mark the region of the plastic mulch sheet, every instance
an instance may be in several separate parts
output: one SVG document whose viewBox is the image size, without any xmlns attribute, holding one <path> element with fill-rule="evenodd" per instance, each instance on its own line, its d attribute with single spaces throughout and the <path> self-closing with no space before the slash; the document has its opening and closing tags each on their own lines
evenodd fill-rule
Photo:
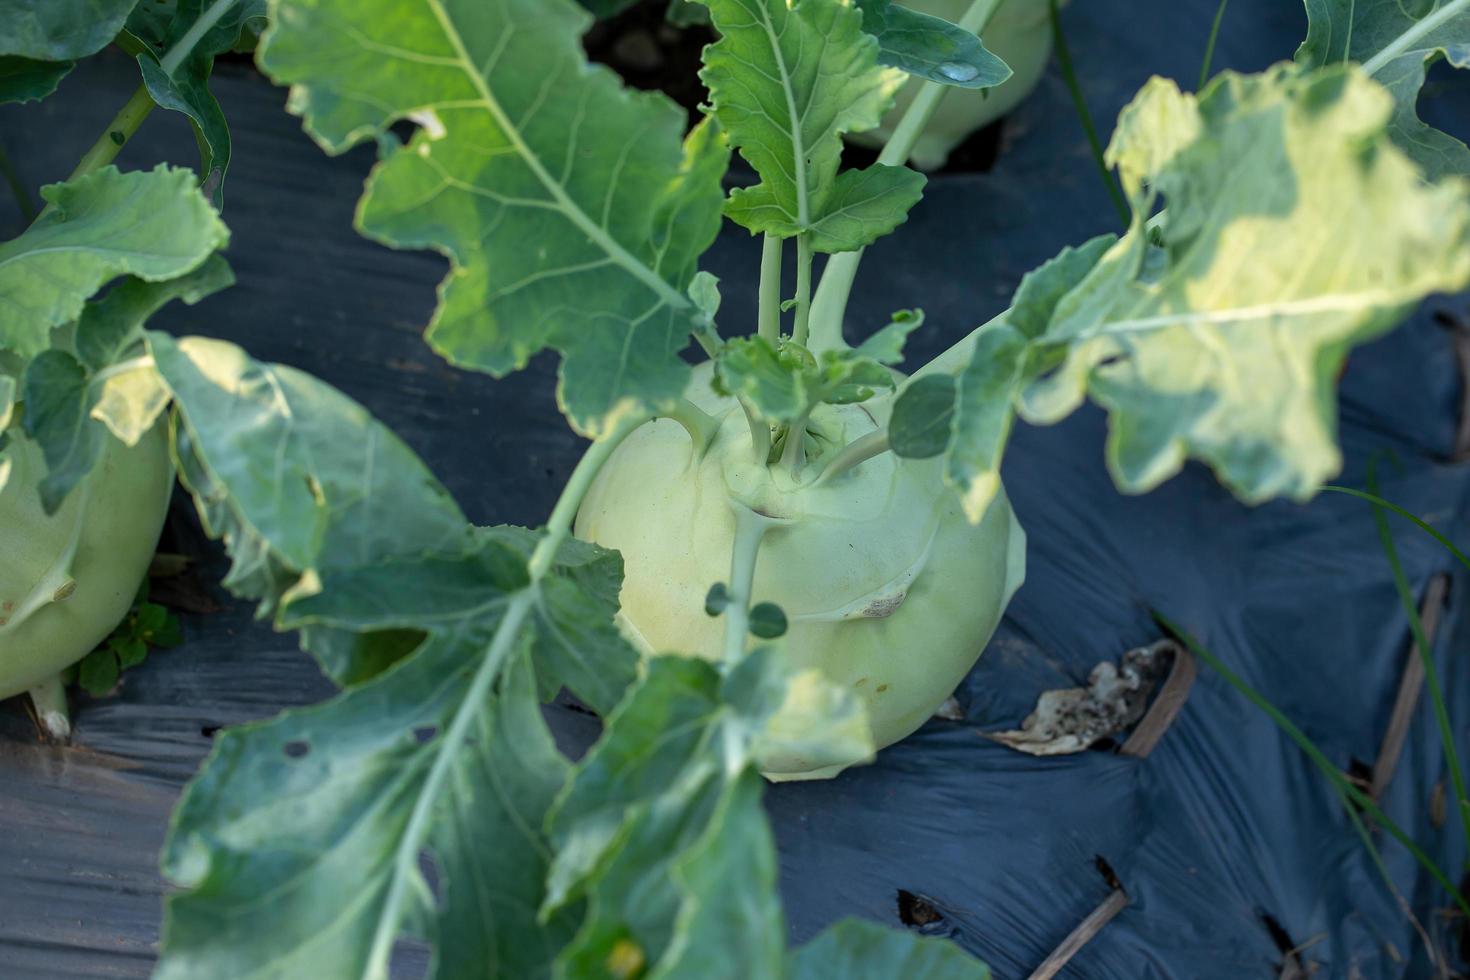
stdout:
<svg viewBox="0 0 1470 980">
<path fill-rule="evenodd" d="M 1430 977 L 1426 948 L 1328 784 L 1277 726 L 1203 665 L 1182 711 L 1151 755 L 1138 759 L 1103 750 L 1038 760 L 986 740 L 981 731 L 1016 727 L 1044 689 L 1083 685 L 1093 665 L 1160 637 L 1149 610 L 1165 611 L 1283 710 L 1342 768 L 1374 763 L 1409 653 L 1409 630 L 1367 505 L 1345 497 L 1244 508 L 1197 466 L 1145 497 L 1119 496 L 1103 468 L 1104 419 L 1091 409 L 1052 429 L 1020 428 L 1006 461 L 1006 485 L 1030 540 L 1029 575 L 992 644 L 957 695 L 965 720 L 936 720 L 868 766 L 829 782 L 775 785 L 766 795 L 782 857 L 782 889 L 795 942 L 852 913 L 899 926 L 900 913 L 917 928 L 952 936 L 1006 979 L 1026 977 L 1113 889 L 1097 860 L 1102 858 L 1129 899 L 1059 974 L 1089 980 L 1220 980 L 1280 976 L 1289 955 L 1322 978 Z M 350 220 L 373 149 L 327 159 L 282 110 L 285 94 L 238 61 L 220 66 L 216 88 L 236 139 L 225 210 L 237 287 L 160 319 L 166 329 L 228 337 L 261 358 L 303 367 L 359 399 L 418 450 L 476 521 L 539 524 L 581 449 L 555 410 L 550 359 L 502 383 L 449 369 L 420 340 L 445 264 L 430 253 L 393 253 L 355 235 Z M 218 729 L 327 697 L 332 690 L 307 657 L 212 585 L 220 611 L 184 616 L 185 646 L 152 655 L 110 698 L 80 698 L 72 747 L 41 746 L 18 700 L 0 708 L 0 978 L 146 977 L 156 952 L 164 884 L 155 866 L 170 808 Z M 906 226 L 870 251 L 851 306 L 849 329 L 876 328 L 894 309 L 921 306 L 929 316 L 915 353 L 930 355 L 1003 308 L 1024 271 L 1116 222 L 1056 70 L 1005 123 L 999 159 L 990 173 L 938 175 Z M 1462 387 L 1448 337 L 1431 313 L 1470 314 L 1465 297 L 1432 300 L 1407 327 L 1352 356 L 1343 381 L 1341 424 L 1346 484 L 1362 486 L 1369 459 L 1382 452 L 1383 492 L 1464 544 L 1470 541 L 1470 465 L 1450 465 Z M 1077 0 L 1064 15 L 1078 72 L 1103 131 L 1149 74 L 1195 79 L 1215 0 Z M 0 111 L 0 134 L 29 184 L 60 179 L 138 82 L 126 59 L 106 57 L 77 71 L 46 104 Z M 1422 698 L 1382 804 L 1445 868 L 1463 867 L 1466 856 L 1430 711 Z M 1306 23 L 1292 0 L 1234 0 L 1229 8 L 1215 64 L 1250 71 L 1291 56 Z M 1470 727 L 1470 581 L 1456 573 L 1434 645 L 1458 735 Z M 1454 948 L 1447 898 L 1381 830 L 1375 836 L 1399 892 L 1439 947 Z M 755 282 L 760 249 L 741 229 L 728 229 L 707 263 L 726 283 L 725 331 L 754 320 L 754 298 L 731 285 Z M 158 113 L 118 162 L 194 164 L 194 142 L 181 117 Z M 1466 136 L 1470 83 L 1440 69 L 1433 72 L 1421 112 L 1432 122 Z M 1451 560 L 1417 530 L 1394 524 L 1407 574 L 1420 595 Z M 216 582 L 223 563 L 180 499 L 165 545 L 203 556 L 203 580 Z M 574 749 L 595 737 L 596 719 L 553 704 L 553 728 Z M 0 236 L 20 230 L 10 202 L 0 203 Z"/>
</svg>

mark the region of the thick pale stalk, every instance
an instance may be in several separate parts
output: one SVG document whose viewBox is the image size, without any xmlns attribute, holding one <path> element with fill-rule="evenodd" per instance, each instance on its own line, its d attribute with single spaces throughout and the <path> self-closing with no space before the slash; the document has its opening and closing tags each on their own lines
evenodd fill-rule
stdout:
<svg viewBox="0 0 1470 980">
<path fill-rule="evenodd" d="M 813 255 L 808 236 L 802 235 L 797 238 L 797 266 L 796 311 L 792 339 L 798 344 L 804 345 L 808 343 L 811 309 L 811 284 Z"/>
<path fill-rule="evenodd" d="M 842 326 L 849 295 L 865 249 L 833 254 L 827 262 L 813 302 L 810 345 L 814 351 L 841 349 L 847 346 L 842 336 Z M 901 166 L 907 161 L 917 139 L 950 87 L 926 80 L 915 98 L 900 120 L 879 156 L 878 163 L 891 166 Z M 1000 0 L 974 0 L 957 26 L 978 35 L 1000 4 Z"/>
<path fill-rule="evenodd" d="M 764 236 L 758 298 L 758 335 L 774 345 L 779 341 L 780 333 L 781 274 L 783 241 L 780 237 L 768 233 Z"/>
<path fill-rule="evenodd" d="M 730 601 L 725 611 L 724 662 L 732 665 L 744 655 L 749 627 L 749 615 L 756 561 L 761 541 L 772 521 L 742 504 L 731 501 L 736 517 L 736 528 L 733 540 L 730 577 L 727 589 Z"/>
</svg>

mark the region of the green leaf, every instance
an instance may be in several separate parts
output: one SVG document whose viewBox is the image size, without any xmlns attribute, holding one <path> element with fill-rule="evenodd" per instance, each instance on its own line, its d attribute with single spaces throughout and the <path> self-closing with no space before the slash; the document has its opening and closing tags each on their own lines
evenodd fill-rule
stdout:
<svg viewBox="0 0 1470 980">
<path fill-rule="evenodd" d="M 473 543 L 471 528 L 450 496 L 403 443 L 343 394 L 294 369 L 255 363 L 234 345 L 200 338 L 175 339 L 150 332 L 149 349 L 182 414 L 174 428 L 175 455 L 183 482 L 193 495 L 207 532 L 225 541 L 233 563 L 223 583 L 233 591 L 261 602 L 263 615 L 275 612 L 286 592 L 300 584 L 307 593 L 329 571 L 433 554 L 460 555 Z M 334 677 L 360 676 L 354 654 L 375 655 L 383 649 L 360 649 L 340 636 L 322 634 L 319 649 L 310 630 L 303 641 L 313 653 L 324 650 L 323 667 Z M 401 641 L 394 639 L 389 648 L 401 652 Z"/>
<path fill-rule="evenodd" d="M 1457 68 L 1470 68 L 1470 0 L 1418 0 L 1409 3 L 1380 0 L 1306 0 L 1308 36 L 1296 53 L 1296 62 L 1313 67 L 1349 60 L 1361 62 L 1394 97 L 1395 109 L 1389 129 L 1394 142 L 1424 169 L 1429 180 L 1451 173 L 1470 175 L 1470 148 L 1453 136 L 1425 124 L 1417 115 L 1416 104 L 1425 79 L 1426 66 L 1438 55 Z"/>
<path fill-rule="evenodd" d="M 660 967 L 650 974 L 649 980 L 677 980 L 694 976 L 707 980 L 736 980 L 777 975 L 784 949 L 785 922 L 776 895 L 778 873 L 774 843 L 761 803 L 762 780 L 754 770 L 746 770 L 726 789 L 702 837 L 672 868 L 671 876 L 687 894 L 700 897 L 697 902 L 686 902 L 677 919 L 675 937 Z"/>
<path fill-rule="evenodd" d="M 1060 307 L 1094 269 L 1117 240 L 1115 236 L 1103 234 L 1075 248 L 1069 247 L 1024 277 L 1003 320 L 980 330 L 969 362 L 947 393 L 941 376 L 918 378 L 899 395 L 890 424 L 891 440 L 897 455 L 923 459 L 947 450 L 944 479 L 956 489 L 970 521 L 980 521 L 1000 488 L 1000 465 L 1014 421 L 1014 404 L 1026 380 L 1041 370 L 1057 366 L 1065 355 L 1027 345 L 1043 334 Z M 1094 301 L 1094 295 L 1079 290 L 1078 296 Z"/>
<path fill-rule="evenodd" d="M 838 176 L 843 133 L 875 128 L 904 78 L 903 72 L 880 66 L 878 41 L 862 31 L 863 13 L 842 0 L 707 0 L 720 40 L 705 49 L 702 77 L 708 87 L 714 114 L 761 180 L 756 186 L 732 190 L 726 214 L 752 231 L 788 237 L 809 232 L 814 250 L 833 252 L 861 248 L 899 224 L 918 197 L 925 179 L 916 173 L 879 165 Z"/>
<path fill-rule="evenodd" d="M 699 257 L 717 233 L 727 150 L 715 126 L 702 125 L 679 147 L 685 115 L 662 95 L 630 92 L 606 69 L 588 67 L 578 39 L 591 17 L 568 0 L 491 0 L 466 7 L 387 0 L 282 0 L 262 41 L 259 62 L 277 81 L 292 84 L 291 107 L 322 146 L 334 153 L 381 133 L 396 119 L 413 118 L 423 126 L 410 142 L 377 164 L 358 214 L 363 232 L 394 247 L 438 248 L 452 260 L 428 338 L 438 351 L 457 364 L 504 375 L 549 345 L 564 354 L 558 398 L 578 431 L 595 435 L 631 402 L 657 406 L 681 395 L 689 369 L 676 355 L 702 320 L 687 292 Z"/>
<path fill-rule="evenodd" d="M 6 26 L 0 34 L 0 55 L 15 55 L 41 61 L 57 62 L 74 60 L 97 52 L 116 36 L 137 0 L 0 0 L 0 23 Z"/>
<path fill-rule="evenodd" d="M 1000 489 L 1000 465 L 1014 420 L 1014 401 L 1019 393 L 1027 350 L 1022 336 L 1006 323 L 1000 323 L 978 336 L 974 357 L 959 377 L 955 400 L 950 449 L 945 468 L 945 480 L 958 491 L 968 519 L 973 523 L 980 522 Z"/>
<path fill-rule="evenodd" d="M 105 696 L 116 687 L 120 677 L 120 669 L 117 656 L 111 649 L 104 647 L 91 651 L 78 665 L 77 683 L 84 691 L 95 697 Z"/>
<path fill-rule="evenodd" d="M 385 977 L 394 942 L 407 933 L 433 940 L 435 978 L 482 974 L 543 978 L 581 919 L 577 902 L 539 919 L 551 850 L 540 829 L 569 768 L 547 732 L 535 698 L 542 674 L 564 668 L 558 657 L 576 655 L 608 690 L 621 667 L 607 647 L 622 571 L 616 555 L 576 541 L 558 550 L 551 574 L 532 583 L 526 562 L 540 536 L 518 528 L 473 529 L 419 462 L 360 408 L 327 386 L 289 369 L 256 364 L 227 343 L 149 335 L 150 348 L 177 401 L 175 448 L 182 474 L 212 534 L 223 533 L 233 561 L 231 587 L 260 599 L 282 628 L 303 627 L 308 647 L 325 637 L 333 656 L 377 657 L 392 647 L 398 659 L 325 663 L 356 682 L 334 701 L 221 735 L 212 758 L 181 802 L 164 856 L 164 872 L 186 890 L 169 901 L 158 977 L 235 976 Z M 435 866 L 438 894 L 424 880 L 421 858 Z M 291 826 L 290 847 L 281 847 L 283 824 Z M 627 649 L 629 680 L 638 659 Z"/>
<path fill-rule="evenodd" d="M 86 300 L 104 283 L 124 273 L 152 282 L 178 277 L 196 268 L 228 241 L 228 232 L 206 200 L 200 195 L 190 172 L 161 165 L 152 171 L 123 173 L 110 166 L 67 183 L 50 185 L 41 190 L 51 207 L 19 237 L 0 245 L 0 291 L 7 312 L 0 326 L 0 345 L 27 357 L 47 348 L 49 329 L 77 318 Z"/>
<path fill-rule="evenodd" d="M 11 55 L 0 55 L 0 103 L 41 100 L 53 93 L 61 81 L 74 67 L 74 61 L 42 61 Z"/>
<path fill-rule="evenodd" d="M 715 385 L 721 392 L 740 398 L 766 420 L 788 425 L 805 419 L 815 406 L 825 402 L 839 404 L 865 401 L 879 389 L 894 387 L 895 379 L 888 366 L 901 362 L 904 339 L 923 323 L 923 315 L 917 311 L 899 311 L 891 322 L 857 347 L 816 354 L 786 338 L 776 345 L 759 335 L 730 339 L 715 361 Z"/>
<path fill-rule="evenodd" d="M 463 976 L 468 964 L 504 976 L 541 978 L 568 925 L 561 919 L 541 928 L 534 919 L 543 888 L 547 849 L 538 827 L 567 769 L 542 722 L 523 651 L 513 660 L 496 696 L 475 709 L 468 743 L 447 747 L 442 729 L 464 702 L 464 672 L 481 656 L 484 638 L 473 631 L 439 634 L 399 667 L 320 706 L 286 713 L 272 721 L 230 730 L 218 736 L 212 761 L 184 794 L 162 859 L 166 875 L 192 890 L 168 899 L 159 980 L 213 976 L 386 977 L 387 955 L 404 922 L 394 911 L 418 918 L 434 915 L 435 977 Z M 421 874 L 417 847 L 406 855 L 399 846 L 416 806 L 428 806 L 431 848 L 444 896 L 439 907 Z M 445 751 L 454 752 L 444 794 L 430 803 L 422 802 L 429 772 Z"/>
<path fill-rule="evenodd" d="M 100 389 L 95 391 L 95 403 L 90 407 L 89 417 L 102 423 L 118 439 L 128 446 L 136 445 L 147 432 L 151 430 L 167 407 L 171 394 L 158 374 L 149 364 L 109 374 L 101 382 Z"/>
<path fill-rule="evenodd" d="M 808 771 L 841 768 L 871 761 L 876 751 L 866 709 L 851 691 L 831 683 L 816 669 L 787 675 L 771 672 L 755 681 L 767 689 L 757 694 L 774 707 L 758 715 L 766 719 L 750 729 L 752 752 L 761 765 L 778 765 L 784 771 Z"/>
<path fill-rule="evenodd" d="M 116 652 L 120 669 L 130 669 L 140 664 L 146 659 L 148 643 L 143 639 L 137 636 L 120 639 L 112 649 Z"/>
<path fill-rule="evenodd" d="M 723 614 L 730 604 L 731 599 L 727 585 L 723 582 L 715 582 L 709 589 L 706 596 L 704 607 L 706 614 L 712 617 L 716 617 Z"/>
<path fill-rule="evenodd" d="M 617 977 L 612 966 L 634 949 L 654 978 L 693 975 L 678 970 L 695 962 L 723 964 L 713 976 L 750 977 L 779 975 L 784 929 L 774 894 L 775 854 L 759 804 L 759 782 L 750 769 L 749 740 L 738 734 L 761 719 L 745 717 L 723 698 L 719 669 L 700 659 L 661 655 L 650 660 L 641 681 L 608 720 L 604 736 L 577 767 L 547 823 L 556 848 L 543 915 L 585 898 L 587 914 L 573 941 L 557 960 L 559 978 Z M 728 861 L 739 861 L 739 874 L 723 877 L 717 874 Z M 776 670 L 776 658 L 762 654 L 761 670 Z"/>
<path fill-rule="evenodd" d="M 875 164 L 865 169 L 843 171 L 836 176 L 829 191 L 824 198 L 820 216 L 813 220 L 809 230 L 812 248 L 819 252 L 838 252 L 861 248 L 891 232 L 906 219 L 908 212 L 921 198 L 927 177 L 909 168 Z"/>
<path fill-rule="evenodd" d="M 72 333 L 76 354 L 56 347 L 41 351 L 27 365 L 23 378 L 24 426 L 43 451 L 48 470 L 38 487 L 45 511 L 55 513 L 68 493 L 93 469 L 104 448 L 107 435 L 99 421 L 130 446 L 152 428 L 167 403 L 168 393 L 150 363 L 142 361 L 134 368 L 123 370 L 115 362 L 141 343 L 143 323 L 170 300 L 179 299 L 191 304 L 234 281 L 225 260 L 213 255 L 198 269 L 177 279 L 155 284 L 131 278 L 85 306 Z"/>
<path fill-rule="evenodd" d="M 775 639 L 784 635 L 788 627 L 788 619 L 783 609 L 777 604 L 770 602 L 761 602 L 749 609 L 749 631 L 760 639 Z"/>
<path fill-rule="evenodd" d="M 956 383 L 952 376 L 941 374 L 919 377 L 905 387 L 895 402 L 888 427 L 890 444 L 895 454 L 903 458 L 924 459 L 942 454 L 950 445 L 952 423 L 955 411 Z"/>
<path fill-rule="evenodd" d="M 479 528 L 475 547 L 461 555 L 410 556 L 322 572 L 319 593 L 295 599 L 279 620 L 282 627 L 324 626 L 360 632 L 431 629 L 437 624 L 483 621 L 487 631 L 501 614 L 494 597 L 526 586 L 524 565 L 538 536 L 517 527 Z M 542 582 L 534 611 L 533 650 L 537 673 L 554 690 L 565 684 L 595 711 L 611 712 L 637 673 L 638 655 L 613 625 L 623 573 L 620 555 L 576 540 L 562 548 L 552 576 Z"/>
<path fill-rule="evenodd" d="M 102 452 L 107 434 L 102 427 L 89 418 L 91 399 L 90 377 L 85 367 L 71 354 L 63 350 L 51 349 L 40 352 L 27 366 L 22 383 L 22 397 L 25 407 L 22 420 L 26 433 L 42 448 L 47 471 L 37 487 L 45 513 L 53 514 L 59 509 L 65 497 L 92 469 Z"/>
<path fill-rule="evenodd" d="M 970 957 L 949 941 L 886 929 L 866 921 L 846 919 L 829 928 L 790 957 L 785 980 L 827 980 L 839 977 L 845 980 L 889 980 L 900 977 L 904 980 L 989 980 L 990 972 L 982 963 Z"/>
<path fill-rule="evenodd" d="M 434 929 L 436 952 L 430 980 L 480 976 L 545 977 L 558 950 L 570 939 L 577 918 L 574 910 L 541 923 L 537 916 L 550 856 L 548 844 L 540 828 L 571 767 L 557 749 L 540 713 L 529 667 L 523 661 L 502 680 L 498 710 L 481 713 L 469 746 L 459 761 L 430 841 L 438 866 L 446 872 L 443 907 Z"/>
<path fill-rule="evenodd" d="M 98 299 L 88 303 L 78 320 L 75 337 L 76 353 L 83 364 L 93 371 L 99 371 L 119 361 L 142 340 L 142 328 L 151 316 L 170 302 L 179 301 L 192 306 L 202 299 L 234 284 L 233 274 L 223 257 L 213 254 L 192 272 L 161 282 L 147 282 L 136 279 L 125 280 Z"/>
<path fill-rule="evenodd" d="M 1334 390 L 1347 351 L 1395 326 L 1426 294 L 1461 290 L 1470 280 L 1470 189 L 1457 178 L 1430 185 L 1391 141 L 1392 99 L 1355 67 L 1338 65 L 1313 71 L 1286 64 L 1252 77 L 1223 73 L 1196 99 L 1161 78 L 1152 80 L 1123 112 L 1107 156 L 1119 169 L 1136 211 L 1132 229 L 1112 246 L 1098 240 L 1057 259 L 1018 292 L 1012 337 L 997 331 L 962 380 L 949 478 L 969 491 L 970 516 L 978 515 L 1010 423 L 1005 392 L 1019 389 L 1018 409 L 1030 422 L 1054 423 L 1090 395 L 1111 414 L 1107 458 L 1116 483 L 1126 492 L 1144 492 L 1176 473 L 1186 458 L 1203 459 L 1242 500 L 1255 503 L 1281 494 L 1304 500 L 1339 468 Z M 1161 248 L 1154 248 L 1143 220 L 1160 194 L 1168 201 Z"/>
<path fill-rule="evenodd" d="M 986 49 L 977 35 L 940 18 L 910 8 L 892 0 L 856 0 L 856 6 L 863 12 L 863 30 L 876 37 L 880 46 L 878 59 L 881 64 L 894 67 L 925 80 L 949 86 L 970 89 L 992 88 L 1011 77 L 1011 69 L 998 57 Z"/>
<path fill-rule="evenodd" d="M 162 14 L 151 0 L 143 0 L 128 21 L 127 28 L 143 49 L 137 58 L 143 81 L 158 106 L 185 114 L 190 120 L 201 155 L 200 179 L 205 193 L 218 209 L 223 207 L 223 183 L 232 150 L 226 118 L 207 84 L 216 57 L 235 48 L 241 38 L 266 26 L 266 0 L 234 0 L 201 36 L 192 34 L 202 17 L 213 16 L 215 6 L 224 0 L 177 0 Z M 170 72 L 164 65 L 160 56 L 192 41 L 192 47 Z"/>
</svg>

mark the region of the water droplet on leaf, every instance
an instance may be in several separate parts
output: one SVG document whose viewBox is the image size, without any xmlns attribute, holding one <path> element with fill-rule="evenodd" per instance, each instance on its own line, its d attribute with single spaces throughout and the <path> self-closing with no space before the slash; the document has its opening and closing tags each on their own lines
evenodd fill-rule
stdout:
<svg viewBox="0 0 1470 980">
<path fill-rule="evenodd" d="M 957 82 L 969 82 L 978 76 L 980 70 L 973 65 L 954 62 L 946 62 L 939 66 L 938 71 L 947 78 Z"/>
</svg>

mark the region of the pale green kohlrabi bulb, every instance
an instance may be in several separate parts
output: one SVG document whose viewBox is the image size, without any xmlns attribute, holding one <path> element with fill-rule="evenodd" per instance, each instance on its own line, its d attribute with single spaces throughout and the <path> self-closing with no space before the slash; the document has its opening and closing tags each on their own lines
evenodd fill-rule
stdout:
<svg viewBox="0 0 1470 980">
<path fill-rule="evenodd" d="M 68 495 L 59 510 L 49 517 L 43 510 L 37 484 L 46 472 L 41 449 L 13 424 L 0 467 L 10 466 L 0 492 L 0 698 L 31 691 L 44 725 L 59 738 L 70 732 L 58 675 L 99 645 L 128 613 L 155 551 L 169 501 L 173 475 L 164 428 L 158 425 L 131 448 L 111 436 L 96 467 Z"/>
<path fill-rule="evenodd" d="M 1052 48 L 1048 0 L 1003 0 L 981 34 L 985 47 L 1004 61 L 1012 70 L 1012 76 L 995 88 L 978 90 L 949 88 L 914 145 L 909 161 L 924 171 L 942 168 L 951 152 L 972 133 L 1009 112 L 1036 87 L 1044 73 Z M 856 143 L 877 147 L 884 144 L 920 88 L 921 79 L 909 79 L 897 93 L 894 105 L 876 129 L 847 136 Z M 970 6 L 970 0 L 895 0 L 904 6 L 956 23 Z"/>
<path fill-rule="evenodd" d="M 813 668 L 854 694 L 866 707 L 875 744 L 880 748 L 909 735 L 934 713 L 975 663 L 1024 575 L 1024 536 L 1002 492 L 978 525 L 968 524 L 954 492 L 942 482 L 940 460 L 906 461 L 884 453 L 819 486 L 795 483 L 784 467 L 756 464 L 747 421 L 735 401 L 712 391 L 710 364 L 697 367 L 687 396 L 723 423 L 702 459 L 696 459 L 690 438 L 677 422 L 659 419 L 634 432 L 610 459 L 585 498 L 575 526 L 578 537 L 621 552 L 626 568 L 621 596 L 623 628 L 645 651 L 678 652 L 719 659 L 725 620 L 705 613 L 705 597 L 712 584 L 728 580 L 735 521 L 731 495 L 784 522 L 766 532 L 757 560 L 752 600 L 777 602 L 790 622 L 781 644 L 794 669 Z M 885 422 L 892 398 L 884 395 L 858 405 L 823 406 L 813 413 L 809 434 L 818 459 Z M 818 764 L 798 758 L 764 758 L 761 767 L 773 779 L 828 778 L 852 763 Z"/>
</svg>

